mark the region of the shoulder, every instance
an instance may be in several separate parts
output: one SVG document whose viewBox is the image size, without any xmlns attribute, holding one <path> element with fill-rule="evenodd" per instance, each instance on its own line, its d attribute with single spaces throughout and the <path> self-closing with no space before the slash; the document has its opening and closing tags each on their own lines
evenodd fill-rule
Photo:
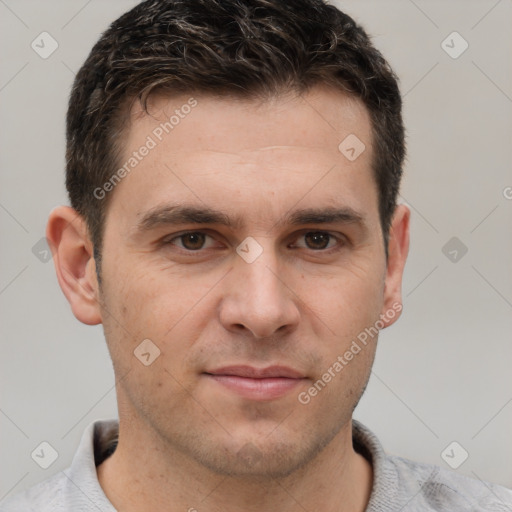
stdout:
<svg viewBox="0 0 512 512">
<path fill-rule="evenodd" d="M 4 500 L 0 504 L 0 512 L 60 512 L 61 509 L 59 504 L 62 503 L 62 495 L 67 477 L 62 471 L 24 491 Z"/>
<path fill-rule="evenodd" d="M 69 512 L 73 511 L 92 512 L 115 512 L 115 510 L 104 494 L 97 481 L 90 481 L 86 479 L 81 479 L 79 475 L 73 473 L 71 467 L 21 492 L 0 502 L 0 512 Z"/>
<path fill-rule="evenodd" d="M 96 468 L 115 448 L 119 423 L 115 420 L 99 421 L 91 423 L 85 430 L 73 460 L 71 466 L 24 491 L 0 502 L 0 512 L 66 512 L 78 510 L 96 512 L 100 510 L 104 512 L 114 511 L 113 507 L 106 497 L 98 481 Z"/>
<path fill-rule="evenodd" d="M 461 512 L 465 511 L 508 512 L 512 511 L 512 490 L 498 485 L 462 475 L 453 471 L 436 466 L 412 461 L 404 458 L 393 456 L 387 456 L 388 463 L 394 468 L 400 493 L 410 497 L 411 510 L 446 511 L 456 510 Z"/>
<path fill-rule="evenodd" d="M 375 434 L 360 422 L 353 420 L 353 439 L 355 448 L 373 464 L 374 481 L 367 512 L 394 512 L 398 510 L 405 512 L 512 512 L 512 490 L 475 478 L 471 478 L 438 466 L 413 461 L 400 457 L 386 454 Z"/>
</svg>

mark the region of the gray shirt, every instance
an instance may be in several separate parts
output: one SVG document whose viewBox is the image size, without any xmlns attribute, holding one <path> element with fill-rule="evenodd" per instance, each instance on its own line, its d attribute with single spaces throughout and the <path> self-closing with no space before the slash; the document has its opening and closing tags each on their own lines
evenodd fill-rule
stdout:
<svg viewBox="0 0 512 512">
<path fill-rule="evenodd" d="M 460 512 L 465 511 L 512 512 L 512 490 L 496 485 L 476 480 L 436 466 L 413 462 L 399 457 L 386 455 L 376 436 L 362 424 L 353 420 L 353 438 L 354 448 L 372 462 L 374 477 L 373 486 L 367 512 L 398 512 L 441 511 Z M 115 508 L 106 497 L 98 481 L 96 467 L 114 451 L 118 425 L 117 421 L 96 421 L 88 426 L 83 435 L 78 449 L 69 468 L 40 483 L 26 491 L 3 501 L 0 505 L 0 512 L 115 512 Z"/>
</svg>

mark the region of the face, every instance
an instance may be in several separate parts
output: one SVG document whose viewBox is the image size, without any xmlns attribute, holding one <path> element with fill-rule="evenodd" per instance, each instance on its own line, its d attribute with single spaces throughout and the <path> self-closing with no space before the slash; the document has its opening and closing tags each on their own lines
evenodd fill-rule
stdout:
<svg viewBox="0 0 512 512">
<path fill-rule="evenodd" d="M 168 446 L 221 474 L 286 475 L 313 459 L 347 424 L 368 380 L 377 340 L 374 328 L 386 326 L 398 317 L 395 288 L 386 259 L 378 211 L 378 195 L 371 169 L 372 141 L 369 114 L 359 101 L 331 90 L 316 88 L 301 98 L 290 95 L 264 102 L 202 96 L 152 99 L 149 116 L 134 106 L 121 166 L 137 153 L 137 163 L 112 190 L 106 218 L 102 256 L 101 318 L 116 372 L 121 420 L 143 427 Z M 350 149 L 344 153 L 337 146 L 352 133 L 366 146 L 355 160 Z M 167 134 L 161 125 L 178 110 L 179 117 Z"/>
</svg>

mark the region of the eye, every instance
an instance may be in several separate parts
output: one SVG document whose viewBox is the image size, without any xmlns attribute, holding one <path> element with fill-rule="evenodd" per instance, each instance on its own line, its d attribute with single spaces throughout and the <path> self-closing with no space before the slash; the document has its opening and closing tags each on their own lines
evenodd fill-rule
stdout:
<svg viewBox="0 0 512 512">
<path fill-rule="evenodd" d="M 337 244 L 342 244 L 342 241 L 340 239 L 329 233 L 321 231 L 310 231 L 312 232 L 307 232 L 300 236 L 299 240 L 303 239 L 305 244 L 295 243 L 296 247 L 305 248 L 318 251 L 334 248 Z"/>
<path fill-rule="evenodd" d="M 188 232 L 174 237 L 166 241 L 167 244 L 175 245 L 182 249 L 189 251 L 197 251 L 203 249 L 212 247 L 214 241 L 212 237 L 204 233 L 200 232 Z M 210 242 L 208 245 L 208 239 Z"/>
</svg>

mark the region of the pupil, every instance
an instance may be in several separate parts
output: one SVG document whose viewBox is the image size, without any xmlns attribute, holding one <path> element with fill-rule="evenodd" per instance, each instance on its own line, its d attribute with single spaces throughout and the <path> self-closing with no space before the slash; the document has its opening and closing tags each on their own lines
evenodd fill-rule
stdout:
<svg viewBox="0 0 512 512">
<path fill-rule="evenodd" d="M 308 247 L 316 249 L 322 249 L 326 248 L 329 242 L 329 235 L 324 233 L 320 233 L 316 232 L 317 233 L 306 233 L 306 242 Z M 314 247 L 309 247 L 312 245 Z"/>
<path fill-rule="evenodd" d="M 200 233 L 190 233 L 192 234 L 187 234 L 183 236 L 183 245 L 188 249 L 192 250 L 196 250 L 200 249 L 204 245 L 205 235 Z"/>
</svg>

